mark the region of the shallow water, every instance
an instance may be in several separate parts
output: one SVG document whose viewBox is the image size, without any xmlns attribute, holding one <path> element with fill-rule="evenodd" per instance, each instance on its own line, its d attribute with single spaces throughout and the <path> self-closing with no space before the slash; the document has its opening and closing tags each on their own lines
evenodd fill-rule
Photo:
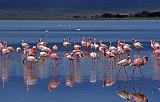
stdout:
<svg viewBox="0 0 160 102">
<path fill-rule="evenodd" d="M 127 86 L 125 90 L 132 93 L 137 92 L 141 89 L 140 93 L 144 94 L 148 98 L 149 102 L 159 102 L 160 92 L 158 89 L 160 86 L 160 62 L 156 62 L 152 54 L 152 50 L 150 47 L 149 40 L 153 39 L 160 40 L 160 21 L 156 20 L 132 21 L 75 21 L 67 21 L 61 20 L 54 21 L 46 20 L 48 21 L 20 20 L 0 20 L 0 41 L 4 40 L 8 41 L 9 45 L 15 48 L 19 46 L 22 39 L 29 43 L 32 47 L 37 42 L 39 37 L 40 37 L 49 42 L 48 46 L 51 48 L 54 44 L 58 45 L 60 48 L 57 52 L 62 58 L 59 63 L 59 69 L 58 76 L 56 76 L 61 82 L 60 86 L 52 92 L 48 92 L 47 88 L 49 81 L 55 78 L 54 74 L 52 70 L 54 63 L 48 59 L 44 64 L 44 70 L 38 70 L 42 67 L 42 63 L 36 65 L 34 73 L 37 79 L 37 83 L 30 87 L 29 91 L 26 90 L 24 83 L 24 66 L 22 62 L 23 55 L 14 53 L 11 57 L 9 61 L 7 59 L 5 62 L 5 67 L 8 72 L 8 80 L 6 80 L 4 89 L 1 84 L 0 91 L 0 102 L 37 102 L 35 101 L 44 102 L 44 101 L 51 102 L 55 101 L 58 102 L 62 102 L 66 101 L 73 102 L 108 102 L 106 101 L 115 102 L 123 102 L 127 101 L 119 97 L 116 93 L 120 89 L 119 86 L 121 86 L 122 91 L 125 84 L 125 78 L 123 70 L 120 74 L 120 79 L 116 83 L 109 87 L 102 87 L 102 79 L 109 79 L 109 67 L 107 59 L 103 59 L 103 64 L 101 59 L 96 61 L 97 77 L 97 83 L 89 83 L 91 66 L 91 59 L 86 57 L 80 59 L 81 78 L 81 82 L 73 85 L 72 89 L 65 86 L 66 78 L 68 74 L 68 68 L 70 68 L 69 61 L 65 57 L 65 49 L 62 45 L 63 38 L 66 37 L 66 38 L 70 37 L 72 42 L 74 41 L 79 42 L 82 36 L 95 38 L 98 40 L 103 40 L 108 46 L 111 40 L 115 46 L 117 39 L 125 40 L 132 45 L 131 39 L 135 38 L 141 41 L 144 47 L 141 51 L 141 56 L 147 55 L 150 58 L 146 65 L 142 67 L 143 74 L 145 75 L 146 81 L 143 83 L 141 74 L 138 69 L 136 72 L 136 78 L 134 82 L 135 90 L 133 88 L 133 83 L 131 80 L 133 68 L 129 67 L 127 70 L 129 76 L 129 80 Z M 117 73 L 119 68 L 117 66 L 113 71 L 113 78 L 115 79 Z M 131 57 L 136 57 L 136 49 L 132 46 L 132 50 Z M 4 68 L 4 59 L 0 65 L 1 71 L 0 75 L 2 76 L 2 68 Z M 43 31 L 47 29 L 49 31 L 46 33 Z M 81 31 L 77 31 L 78 28 Z"/>
</svg>

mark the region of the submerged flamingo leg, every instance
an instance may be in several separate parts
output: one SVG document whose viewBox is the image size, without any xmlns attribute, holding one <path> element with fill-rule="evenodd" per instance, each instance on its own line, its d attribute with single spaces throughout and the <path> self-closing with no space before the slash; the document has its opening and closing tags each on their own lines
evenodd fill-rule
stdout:
<svg viewBox="0 0 160 102">
<path fill-rule="evenodd" d="M 126 81 L 125 85 L 124 90 L 126 89 L 128 81 L 128 75 L 125 67 L 124 65 L 124 70 L 126 75 L 126 79 L 125 83 Z"/>
<path fill-rule="evenodd" d="M 145 78 L 142 71 L 140 67 L 139 68 L 139 69 L 143 78 L 144 82 L 145 80 Z"/>
<path fill-rule="evenodd" d="M 136 68 L 136 66 L 133 71 L 132 78 L 133 89 L 135 92 L 136 93 L 135 87 L 134 84 L 134 75 Z"/>
<path fill-rule="evenodd" d="M 128 81 L 128 76 L 125 66 L 124 69 L 126 76 L 126 81 Z"/>
</svg>

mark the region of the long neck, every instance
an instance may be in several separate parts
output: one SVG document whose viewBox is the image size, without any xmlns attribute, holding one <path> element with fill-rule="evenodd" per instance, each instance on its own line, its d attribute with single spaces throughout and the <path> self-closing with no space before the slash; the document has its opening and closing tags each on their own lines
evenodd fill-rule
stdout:
<svg viewBox="0 0 160 102">
<path fill-rule="evenodd" d="M 146 58 L 143 58 L 143 64 L 146 64 L 147 60 Z"/>
<path fill-rule="evenodd" d="M 110 48 L 112 45 L 110 41 L 110 43 Z"/>
</svg>

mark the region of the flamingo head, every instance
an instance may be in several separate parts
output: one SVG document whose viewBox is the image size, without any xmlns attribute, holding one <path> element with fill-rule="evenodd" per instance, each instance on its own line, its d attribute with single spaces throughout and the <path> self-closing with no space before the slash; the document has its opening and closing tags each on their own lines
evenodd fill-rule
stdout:
<svg viewBox="0 0 160 102">
<path fill-rule="evenodd" d="M 147 61 L 150 59 L 146 56 L 144 56 L 143 59 L 145 59 Z"/>
<path fill-rule="evenodd" d="M 85 41 L 85 37 L 83 36 L 81 39 L 81 41 Z"/>
<path fill-rule="evenodd" d="M 37 48 L 38 47 L 34 46 L 33 45 L 32 50 L 36 50 Z"/>
<path fill-rule="evenodd" d="M 21 43 L 25 42 L 23 41 L 25 40 L 21 40 Z"/>
<path fill-rule="evenodd" d="M 132 40 L 133 44 L 136 40 L 134 37 Z"/>
<path fill-rule="evenodd" d="M 136 43 L 137 41 L 134 37 L 132 40 L 133 43 Z"/>
<path fill-rule="evenodd" d="M 66 38 L 64 38 L 63 41 L 64 43 L 66 40 Z"/>
</svg>

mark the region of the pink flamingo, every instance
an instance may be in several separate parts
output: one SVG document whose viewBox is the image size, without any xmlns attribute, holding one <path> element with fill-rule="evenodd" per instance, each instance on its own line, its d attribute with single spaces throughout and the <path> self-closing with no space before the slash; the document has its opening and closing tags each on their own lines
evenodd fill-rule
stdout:
<svg viewBox="0 0 160 102">
<path fill-rule="evenodd" d="M 146 64 L 148 60 L 148 58 L 149 57 L 145 56 L 142 58 L 137 58 L 133 60 L 132 61 L 130 65 L 130 66 L 134 66 L 135 68 L 134 68 L 132 76 L 133 88 L 135 90 L 134 83 L 134 76 L 136 68 L 137 68 L 139 69 L 143 78 L 143 82 L 144 80 L 145 82 L 145 78 L 142 71 L 140 67 Z M 144 82 L 143 83 L 140 89 L 140 91 L 142 87 L 143 89 Z M 135 91 L 135 92 L 136 92 L 137 91 Z"/>
<path fill-rule="evenodd" d="M 99 42 L 100 46 L 99 44 L 99 49 L 98 49 L 101 54 L 101 63 L 104 63 L 102 62 L 103 58 L 103 57 L 107 47 L 105 44 L 104 45 L 101 39 Z"/>
<path fill-rule="evenodd" d="M 25 42 L 24 41 L 23 39 L 21 42 L 21 46 L 26 49 L 28 49 L 29 48 L 29 44 Z"/>
<path fill-rule="evenodd" d="M 160 44 L 156 41 L 154 40 L 150 40 L 151 47 L 154 49 L 160 48 Z"/>
<path fill-rule="evenodd" d="M 93 52 L 92 53 L 91 51 L 90 56 L 92 59 L 92 67 L 91 71 L 90 82 L 95 83 L 96 81 L 96 71 L 95 64 L 95 60 L 99 58 L 99 55 L 97 53 Z"/>
<path fill-rule="evenodd" d="M 10 58 L 14 51 L 15 50 L 11 47 L 8 47 L 8 45 L 7 41 L 3 41 L 3 45 L 4 47 L 1 52 L 2 52 L 3 55 L 7 55 L 8 59 L 8 64 L 9 62 L 11 59 L 12 58 Z M 5 60 L 5 59 L 4 58 L 4 60 Z"/>
<path fill-rule="evenodd" d="M 98 49 L 99 48 L 99 44 L 96 43 L 96 39 L 94 37 L 94 44 L 93 45 L 95 49 Z"/>
<path fill-rule="evenodd" d="M 27 59 L 27 64 L 25 65 L 24 76 L 24 81 L 27 91 L 29 90 L 29 87 L 35 84 L 36 84 L 37 80 L 35 73 L 35 69 L 32 64 L 36 61 L 38 60 L 36 58 L 32 56 L 28 56 Z"/>
<path fill-rule="evenodd" d="M 138 40 L 134 39 L 131 41 L 133 41 L 133 45 L 137 48 L 137 53 L 139 56 L 140 52 L 140 49 L 144 47 L 142 45 Z"/>
<path fill-rule="evenodd" d="M 51 50 L 48 52 L 48 57 L 49 55 L 50 59 L 54 60 L 56 65 L 55 66 L 54 68 L 53 66 L 53 70 L 55 79 L 50 82 L 49 81 L 48 88 L 49 93 L 50 92 L 54 89 L 58 87 L 60 83 L 57 77 L 58 75 L 57 76 L 58 72 L 58 67 L 59 63 L 58 62 L 61 58 L 59 55 L 55 53 Z"/>
<path fill-rule="evenodd" d="M 117 45 L 118 59 L 119 57 L 118 61 L 119 60 L 123 57 L 124 52 L 123 48 L 120 44 L 120 40 L 118 40 Z"/>
<path fill-rule="evenodd" d="M 66 86 L 69 87 L 73 87 L 73 83 L 74 79 L 73 81 L 73 76 L 74 62 L 73 61 L 77 59 L 72 55 L 74 54 L 71 53 L 66 53 L 66 57 L 69 61 L 70 62 L 70 66 L 68 67 L 71 67 L 67 70 L 69 70 L 68 74 L 69 72 L 68 77 L 66 81 Z M 73 66 L 73 70 L 72 68 Z"/>
<path fill-rule="evenodd" d="M 124 41 L 119 43 L 120 45 L 121 46 L 122 46 L 125 56 L 125 58 L 131 54 L 128 54 L 132 51 L 131 47 L 132 46 L 128 44 Z"/>
<path fill-rule="evenodd" d="M 128 75 L 126 69 L 126 67 L 130 65 L 131 64 L 131 60 L 129 55 L 127 59 L 123 59 L 116 64 L 121 66 L 119 70 L 117 75 L 116 80 L 118 80 L 118 77 L 121 70 L 121 69 L 123 65 L 126 76 L 126 80 L 128 80 Z"/>
<path fill-rule="evenodd" d="M 81 81 L 81 76 L 80 63 L 80 58 L 83 57 L 83 53 L 84 54 L 80 49 L 80 47 L 75 47 L 74 45 L 75 50 L 73 50 L 72 54 L 74 55 L 72 56 L 76 58 L 76 63 L 77 61 L 76 65 L 77 63 L 77 68 L 75 69 L 75 73 L 73 74 L 77 74 L 75 76 L 75 82 L 80 83 Z"/>
<path fill-rule="evenodd" d="M 50 50 L 48 53 L 49 57 L 57 63 L 61 58 L 58 54 L 52 52 L 54 51 Z"/>
<path fill-rule="evenodd" d="M 127 59 L 123 59 L 116 64 L 121 66 L 120 67 L 120 68 L 116 77 L 116 82 L 118 80 L 119 74 L 121 70 L 122 67 L 124 67 L 124 71 L 125 71 L 126 78 L 125 83 L 126 81 L 124 88 L 125 91 L 128 81 L 128 76 L 127 72 L 126 67 L 130 65 L 131 61 L 130 57 L 129 55 Z"/>
<path fill-rule="evenodd" d="M 104 57 L 109 59 L 109 65 L 108 63 L 109 67 L 109 72 L 108 70 L 110 79 L 108 80 L 105 79 L 103 83 L 105 83 L 102 85 L 107 84 L 104 86 L 108 86 L 108 84 L 112 85 L 110 84 L 113 82 L 114 84 L 113 78 L 112 80 L 113 75 L 112 77 L 113 67 L 113 63 L 112 58 L 114 60 L 115 55 L 107 49 L 104 53 Z M 108 83 L 109 81 L 110 83 Z M 106 82 L 107 82 L 107 83 L 106 84 Z"/>
<path fill-rule="evenodd" d="M 68 38 L 68 42 L 64 37 L 63 44 L 63 46 L 66 47 L 66 52 L 69 52 L 69 47 L 71 46 L 70 39 L 71 38 Z"/>
<path fill-rule="evenodd" d="M 134 78 L 134 74 L 136 73 L 134 73 L 137 67 L 139 69 L 144 80 L 145 80 L 145 78 L 142 71 L 140 67 L 146 64 L 148 60 L 148 58 L 149 57 L 145 56 L 142 58 L 137 58 L 133 60 L 132 61 L 130 65 L 130 66 L 134 66 L 135 67 L 133 71 L 132 78 L 133 80 Z"/>
<path fill-rule="evenodd" d="M 87 42 L 85 41 L 85 37 L 82 37 L 81 40 L 81 44 L 85 49 L 87 46 Z"/>
</svg>

